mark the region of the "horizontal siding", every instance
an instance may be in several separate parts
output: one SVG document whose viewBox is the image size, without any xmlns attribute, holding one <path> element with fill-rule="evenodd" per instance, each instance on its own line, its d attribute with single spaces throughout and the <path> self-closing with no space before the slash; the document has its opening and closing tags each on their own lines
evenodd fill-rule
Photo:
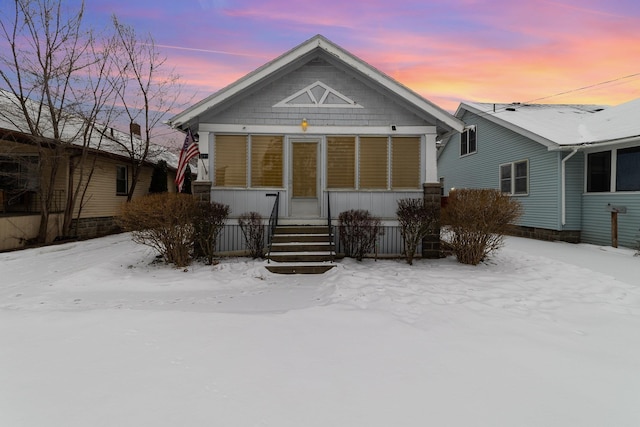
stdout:
<svg viewBox="0 0 640 427">
<path fill-rule="evenodd" d="M 569 159 L 566 163 L 566 215 L 565 217 L 566 223 L 563 230 L 581 230 L 582 226 L 582 200 L 584 172 L 584 156 L 582 152 L 578 152 Z M 568 152 L 565 156 L 569 155 Z"/>
<path fill-rule="evenodd" d="M 634 248 L 640 240 L 640 193 L 634 192 L 630 193 L 584 194 L 582 198 L 583 202 L 582 230 L 581 237 L 583 242 L 600 245 L 612 245 L 611 232 L 611 214 L 607 209 L 608 204 L 616 206 L 624 206 L 628 209 L 626 214 L 618 214 L 618 232 L 619 246 Z"/>
<path fill-rule="evenodd" d="M 559 230 L 561 221 L 560 184 L 560 152 L 548 152 L 546 147 L 523 136 L 495 124 L 475 114 L 468 113 L 462 118 L 468 125 L 475 124 L 477 128 L 477 153 L 461 157 L 459 155 L 460 135 L 454 135 L 441 152 L 438 161 L 439 176 L 444 178 L 445 195 L 453 188 L 499 188 L 499 165 L 524 160 L 529 160 L 529 195 L 513 197 L 523 204 L 524 214 L 518 225 Z"/>
</svg>

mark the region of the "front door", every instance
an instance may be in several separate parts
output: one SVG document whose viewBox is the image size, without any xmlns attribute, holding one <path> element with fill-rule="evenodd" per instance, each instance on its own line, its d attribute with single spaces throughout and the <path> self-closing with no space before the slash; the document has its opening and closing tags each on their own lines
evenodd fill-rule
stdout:
<svg viewBox="0 0 640 427">
<path fill-rule="evenodd" d="M 291 191 L 291 217 L 319 217 L 318 189 L 318 144 L 316 141 L 310 142 L 292 142 L 292 154 L 291 181 L 290 185 Z"/>
</svg>

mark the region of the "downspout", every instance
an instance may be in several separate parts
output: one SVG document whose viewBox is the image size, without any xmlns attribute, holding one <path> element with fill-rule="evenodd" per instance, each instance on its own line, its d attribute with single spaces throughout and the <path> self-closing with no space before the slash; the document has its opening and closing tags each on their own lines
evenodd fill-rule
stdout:
<svg viewBox="0 0 640 427">
<path fill-rule="evenodd" d="M 566 162 L 578 152 L 578 149 L 576 148 L 568 155 L 562 159 L 561 166 L 561 205 L 562 213 L 561 211 L 562 221 L 563 228 L 566 224 Z"/>
</svg>

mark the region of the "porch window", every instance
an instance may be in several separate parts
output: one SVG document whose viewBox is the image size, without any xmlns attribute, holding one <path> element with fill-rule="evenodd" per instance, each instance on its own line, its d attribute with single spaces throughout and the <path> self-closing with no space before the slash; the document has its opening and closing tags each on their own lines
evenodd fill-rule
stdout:
<svg viewBox="0 0 640 427">
<path fill-rule="evenodd" d="M 283 183 L 283 136 L 261 135 L 251 136 L 251 187 L 282 187 Z"/>
<path fill-rule="evenodd" d="M 587 155 L 587 192 L 611 192 L 611 151 L 605 151 L 603 152 L 591 153 Z"/>
<path fill-rule="evenodd" d="M 351 189 L 355 188 L 355 137 L 348 137 L 327 137 L 327 187 L 333 189 L 340 188 L 347 189 Z"/>
<path fill-rule="evenodd" d="M 360 137 L 359 156 L 359 188 L 364 189 L 387 189 L 388 185 L 388 137 Z"/>
<path fill-rule="evenodd" d="M 616 191 L 640 191 L 640 147 L 631 147 L 633 148 L 619 149 L 617 150 L 616 161 Z"/>
<path fill-rule="evenodd" d="M 128 166 L 117 165 L 116 168 L 116 195 L 127 195 L 128 191 Z"/>
<path fill-rule="evenodd" d="M 243 135 L 216 135 L 215 140 L 215 181 L 214 185 L 220 187 L 247 187 L 247 137 Z"/>
<path fill-rule="evenodd" d="M 465 129 L 463 133 L 461 134 L 460 155 L 463 156 L 477 152 L 476 126 L 474 125 Z"/>
<path fill-rule="evenodd" d="M 528 195 L 528 161 L 524 160 L 500 165 L 500 188 L 501 192 L 512 195 Z"/>
<path fill-rule="evenodd" d="M 413 189 L 420 188 L 420 137 L 393 137 L 392 142 L 392 189 Z"/>
</svg>

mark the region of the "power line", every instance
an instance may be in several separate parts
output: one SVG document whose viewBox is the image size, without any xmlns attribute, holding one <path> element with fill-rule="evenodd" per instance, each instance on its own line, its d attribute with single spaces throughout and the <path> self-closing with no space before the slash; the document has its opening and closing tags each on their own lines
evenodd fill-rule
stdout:
<svg viewBox="0 0 640 427">
<path fill-rule="evenodd" d="M 564 95 L 580 91 L 589 89 L 608 84 L 631 78 L 640 76 L 640 72 L 629 75 L 597 83 L 579 88 L 566 91 L 558 93 L 544 97 L 534 99 L 524 102 L 526 103 L 530 103 L 542 100 Z"/>
</svg>

